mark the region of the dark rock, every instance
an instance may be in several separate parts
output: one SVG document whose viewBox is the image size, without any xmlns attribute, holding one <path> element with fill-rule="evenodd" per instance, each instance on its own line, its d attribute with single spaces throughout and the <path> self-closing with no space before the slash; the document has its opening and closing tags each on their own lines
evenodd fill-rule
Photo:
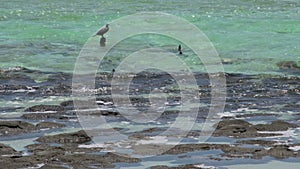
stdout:
<svg viewBox="0 0 300 169">
<path fill-rule="evenodd" d="M 123 162 L 128 163 L 133 163 L 140 162 L 141 160 L 136 158 L 132 158 L 126 155 L 120 155 L 108 152 L 104 155 L 83 154 L 66 155 L 61 157 L 61 161 L 65 163 L 71 163 L 74 168 L 78 168 L 90 166 L 94 166 L 100 168 L 111 168 L 116 167 L 111 163 L 119 163 Z M 80 167 L 77 166 L 82 166 Z"/>
<path fill-rule="evenodd" d="M 67 101 L 61 102 L 60 105 L 64 107 L 73 107 L 74 105 L 73 100 L 69 100 Z"/>
<path fill-rule="evenodd" d="M 256 113 L 252 113 L 250 114 L 240 114 L 236 115 L 236 118 L 240 118 L 255 117 L 260 117 L 258 116 L 263 117 L 269 117 L 269 116 L 273 117 L 277 117 L 280 115 L 276 114 L 270 114 Z"/>
<path fill-rule="evenodd" d="M 300 157 L 300 151 L 296 152 L 295 152 L 291 150 L 290 150 L 288 145 L 277 145 L 273 147 L 267 152 L 269 153 L 265 154 L 271 156 L 275 158 L 282 159 L 291 157 L 298 158 Z"/>
<path fill-rule="evenodd" d="M 249 123 L 245 121 L 241 120 L 222 120 L 224 121 L 220 121 L 216 128 L 216 129 L 213 134 L 215 136 L 223 136 L 242 137 L 256 136 L 257 132 L 257 131 L 251 128 L 252 125 Z"/>
<path fill-rule="evenodd" d="M 16 152 L 17 151 L 12 148 L 8 146 L 1 143 L 0 144 L 0 156 L 3 155 L 10 155 L 16 153 Z"/>
<path fill-rule="evenodd" d="M 95 111 L 89 115 L 96 116 L 118 116 L 121 114 L 119 112 L 113 111 L 106 111 L 103 110 L 99 111 Z"/>
<path fill-rule="evenodd" d="M 279 120 L 278 121 L 274 121 L 270 124 L 260 124 L 254 125 L 254 128 L 259 131 L 285 131 L 289 129 L 290 128 L 294 128 L 298 127 L 298 125 L 289 123 Z"/>
<path fill-rule="evenodd" d="M 35 125 L 32 124 L 27 122 L 19 121 L 0 121 L 0 135 L 15 135 L 23 133 L 27 133 L 35 130 Z"/>
<path fill-rule="evenodd" d="M 63 114 L 59 113 L 26 113 L 28 114 L 23 114 L 21 117 L 25 119 L 34 120 L 50 119 L 51 118 L 59 119 L 63 118 Z"/>
<path fill-rule="evenodd" d="M 30 156 L 21 156 L 20 158 L 2 157 L 0 159 L 0 166 L 5 168 L 6 169 L 20 169 L 33 167 L 37 168 L 37 164 L 39 164 L 42 162 L 40 161 L 35 159 L 34 157 Z"/>
<path fill-rule="evenodd" d="M 25 110 L 25 111 L 30 112 L 39 112 L 50 111 L 54 111 L 61 112 L 65 110 L 64 107 L 63 107 L 59 105 L 36 105 L 31 107 L 30 107 Z"/>
<path fill-rule="evenodd" d="M 242 120 L 222 120 L 224 121 L 220 121 L 216 128 L 216 129 L 213 134 L 215 136 L 223 136 L 241 138 L 263 137 L 274 136 L 282 135 L 283 134 L 269 133 L 260 133 L 257 131 L 284 131 L 289 129 L 290 128 L 294 128 L 298 127 L 297 125 L 288 123 L 283 121 L 274 121 L 270 124 L 262 124 L 252 125 L 252 124 Z"/>
<path fill-rule="evenodd" d="M 297 62 L 293 61 L 280 61 L 282 62 L 278 62 L 277 65 L 279 68 L 284 69 L 300 69 L 300 68 L 297 64 Z"/>
<path fill-rule="evenodd" d="M 102 150 L 102 148 L 80 148 L 79 149 L 78 144 L 67 144 L 60 146 L 51 146 L 48 144 L 43 143 L 41 144 L 34 144 L 26 146 L 27 150 L 35 155 L 44 156 L 49 159 L 52 157 L 58 157 L 62 155 L 65 155 L 65 153 L 73 154 L 74 153 L 80 153 L 84 154 L 85 153 L 89 153 L 98 152 Z"/>
<path fill-rule="evenodd" d="M 180 144 L 175 146 L 163 153 L 164 154 L 178 154 L 190 152 L 197 151 L 204 151 L 208 150 L 219 149 L 225 147 L 229 147 L 229 145 L 221 144 Z"/>
<path fill-rule="evenodd" d="M 274 141 L 262 140 L 238 140 L 237 143 L 240 144 L 249 144 L 253 145 L 255 144 L 263 146 L 272 146 L 276 143 L 278 142 Z"/>
<path fill-rule="evenodd" d="M 40 122 L 42 123 L 38 123 L 36 126 L 37 129 L 44 129 L 49 128 L 50 129 L 57 128 L 61 128 L 66 126 L 66 125 L 58 123 L 50 122 Z"/>
<path fill-rule="evenodd" d="M 66 133 L 54 135 L 43 136 L 37 139 L 38 142 L 47 143 L 63 143 L 61 144 L 75 143 L 79 144 L 91 141 L 91 138 L 82 130 L 79 131 L 71 133 Z"/>
<path fill-rule="evenodd" d="M 236 158 L 250 158 L 254 156 L 252 155 L 258 152 L 263 152 L 263 154 L 266 154 L 267 152 L 268 151 L 262 148 L 249 148 L 234 146 L 225 146 L 227 147 L 223 146 L 225 147 L 221 147 L 221 150 L 225 153 L 224 156 L 226 156 Z"/>
</svg>

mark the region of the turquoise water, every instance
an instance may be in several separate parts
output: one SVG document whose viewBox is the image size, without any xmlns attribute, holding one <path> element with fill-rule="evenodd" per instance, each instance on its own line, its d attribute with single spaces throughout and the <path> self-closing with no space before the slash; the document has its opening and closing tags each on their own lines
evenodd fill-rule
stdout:
<svg viewBox="0 0 300 169">
<path fill-rule="evenodd" d="M 221 58 L 233 62 L 224 66 L 226 72 L 235 72 L 259 74 L 281 74 L 276 64 L 280 61 L 300 61 L 300 0 L 267 0 L 263 1 L 249 0 L 221 0 L 211 1 L 207 0 L 195 1 L 191 0 L 185 1 L 168 0 L 164 1 L 160 0 L 152 1 L 140 0 L 132 1 L 126 0 L 100 1 L 92 0 L 87 2 L 76 0 L 44 0 L 40 1 L 34 0 L 23 1 L 19 0 L 2 0 L 0 8 L 0 29 L 0 68 L 8 68 L 18 66 L 42 70 L 72 72 L 78 55 L 82 47 L 92 34 L 105 24 L 127 15 L 145 11 L 159 11 L 169 13 L 187 20 L 195 25 L 206 34 L 216 48 Z M 155 45 L 161 47 L 174 48 L 163 38 L 156 38 L 148 44 L 140 38 L 140 42 L 147 46 Z M 185 60 L 197 70 L 198 63 L 193 60 L 194 55 L 189 55 Z M 111 56 L 110 60 L 118 59 L 119 56 Z M 109 42 L 109 32 L 107 38 Z"/>
</svg>

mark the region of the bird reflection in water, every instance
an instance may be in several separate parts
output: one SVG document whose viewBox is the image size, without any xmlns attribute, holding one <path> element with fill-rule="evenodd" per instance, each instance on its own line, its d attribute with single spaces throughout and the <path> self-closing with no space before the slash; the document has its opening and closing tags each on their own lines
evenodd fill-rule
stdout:
<svg viewBox="0 0 300 169">
<path fill-rule="evenodd" d="M 106 38 L 102 36 L 100 39 L 100 45 L 101 47 L 105 47 L 106 43 Z"/>
</svg>

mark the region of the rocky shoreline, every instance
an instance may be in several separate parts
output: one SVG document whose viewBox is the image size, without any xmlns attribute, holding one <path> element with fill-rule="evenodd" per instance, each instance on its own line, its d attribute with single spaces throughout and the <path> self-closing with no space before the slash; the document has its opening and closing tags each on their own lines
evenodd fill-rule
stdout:
<svg viewBox="0 0 300 169">
<path fill-rule="evenodd" d="M 165 131 L 167 127 L 152 126 L 132 132 L 126 132 L 130 129 L 123 127 L 114 127 L 114 131 L 119 131 L 127 135 L 129 140 L 139 144 L 128 143 L 126 146 L 138 155 L 150 155 L 158 149 L 162 150 L 158 156 L 172 156 L 189 158 L 189 153 L 219 151 L 215 155 L 211 155 L 208 159 L 217 161 L 237 159 L 261 159 L 265 157 L 272 157 L 276 159 L 300 158 L 300 142 L 292 136 L 299 127 L 300 116 L 299 112 L 300 102 L 300 81 L 299 77 L 261 76 L 234 74 L 226 74 L 227 88 L 227 99 L 224 113 L 220 114 L 221 120 L 216 126 L 211 138 L 218 139 L 226 138 L 231 143 L 181 143 L 177 145 L 164 144 L 167 142 L 156 142 L 155 137 Z M 80 129 L 79 124 L 72 100 L 66 100 L 55 104 L 45 104 L 41 103 L 26 107 L 1 107 L 0 113 L 20 112 L 20 116 L 12 118 L 3 116 L 0 120 L 0 141 L 26 137 L 37 137 L 32 144 L 24 145 L 24 150 L 19 151 L 8 145 L 0 143 L 0 165 L 9 168 L 40 168 L 44 169 L 51 168 L 115 168 L 119 163 L 138 164 L 144 159 L 135 157 L 129 154 L 110 151 L 120 143 L 108 143 L 104 145 L 94 146 L 93 139 L 86 131 Z M 32 98 L 59 97 L 69 97 L 71 93 L 71 75 L 63 73 L 54 73 L 34 71 L 24 68 L 1 71 L 0 85 L 1 99 L 12 101 L 23 101 Z M 175 95 L 179 92 L 169 75 L 163 73 L 159 74 L 142 74 L 134 79 L 133 83 L 131 103 L 139 108 L 149 105 L 149 100 L 139 96 L 139 94 L 146 94 L 155 87 L 166 93 L 175 93 L 168 101 L 172 108 L 176 108 L 176 104 L 180 98 Z M 83 106 L 81 110 L 88 110 L 90 116 L 106 118 L 107 122 L 114 122 L 122 124 L 135 124 L 124 118 L 121 113 L 113 109 L 114 103 L 110 95 L 110 89 L 107 85 L 111 77 L 110 73 L 97 74 L 97 81 L 96 102 L 98 106 L 108 108 L 102 111 L 90 110 Z M 209 81 L 207 74 L 195 74 L 200 89 L 201 101 L 206 104 L 211 101 Z M 179 110 L 166 110 L 157 121 L 157 124 L 166 124 L 175 120 Z M 209 168 L 201 164 L 195 163 L 172 167 L 164 165 L 151 166 L 155 169 L 172 168 L 176 169 L 195 168 Z M 200 123 L 205 119 L 208 111 L 208 107 L 200 107 L 196 121 Z M 201 134 L 201 130 L 192 130 L 187 133 L 186 138 L 196 140 Z M 152 83 L 148 86 L 139 85 L 149 77 L 153 78 L 161 84 Z M 66 132 L 64 130 L 77 126 L 76 131 Z M 91 101 L 88 100 L 78 100 L 82 103 Z M 35 79 L 32 78 L 31 74 L 35 74 Z M 165 88 L 168 84 L 172 88 Z M 163 138 L 168 140 L 170 136 Z"/>
</svg>

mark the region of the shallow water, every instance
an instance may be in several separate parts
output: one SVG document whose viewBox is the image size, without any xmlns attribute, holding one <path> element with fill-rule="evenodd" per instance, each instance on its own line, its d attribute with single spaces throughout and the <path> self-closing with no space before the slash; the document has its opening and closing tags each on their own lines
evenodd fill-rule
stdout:
<svg viewBox="0 0 300 169">
<path fill-rule="evenodd" d="M 65 71 L 72 72 L 76 58 L 81 48 L 93 32 L 106 23 L 112 22 L 113 20 L 126 15 L 144 11 L 159 11 L 169 13 L 185 19 L 189 21 L 205 33 L 215 46 L 221 58 L 234 61 L 233 63 L 224 65 L 225 71 L 230 72 L 277 74 L 278 70 L 276 63 L 283 60 L 299 61 L 300 48 L 299 43 L 300 26 L 299 19 L 300 4 L 299 0 L 281 1 L 277 0 L 257 1 L 230 0 L 225 2 L 221 0 L 213 1 L 176 1 L 172 0 L 164 1 L 154 1 L 148 2 L 141 0 L 133 1 L 91 1 L 87 2 L 75 1 L 52 1 L 48 0 L 41 2 L 30 0 L 25 2 L 13 0 L 2 1 L 0 16 L 1 28 L 0 41 L 1 53 L 0 68 L 20 66 L 29 68 L 52 71 Z M 161 36 L 144 41 L 145 37 L 136 39 L 138 44 L 161 47 L 168 46 L 169 50 L 177 49 L 171 41 Z M 199 70 L 199 65 L 194 60 L 192 55 L 188 51 L 189 57 L 185 61 L 194 66 L 194 70 Z M 110 59 L 114 62 L 119 56 L 114 55 Z M 115 49 L 122 53 L 121 49 Z"/>
</svg>

